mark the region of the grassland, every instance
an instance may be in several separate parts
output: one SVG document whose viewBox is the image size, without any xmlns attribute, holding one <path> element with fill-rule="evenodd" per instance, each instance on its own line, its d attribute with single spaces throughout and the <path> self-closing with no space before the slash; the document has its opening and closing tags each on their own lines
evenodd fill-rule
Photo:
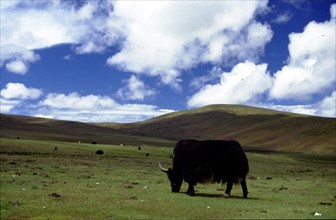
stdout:
<svg viewBox="0 0 336 220">
<path fill-rule="evenodd" d="M 1 219 L 225 219 L 241 218 L 252 219 L 271 219 L 275 218 L 288 219 L 305 219 L 336 218 L 336 166 L 335 156 L 330 157 L 299 154 L 277 154 L 247 153 L 250 164 L 249 178 L 247 182 L 250 194 L 248 199 L 242 199 L 241 189 L 237 186 L 233 188 L 232 199 L 223 199 L 223 186 L 217 184 L 201 185 L 196 185 L 196 194 L 193 198 L 186 195 L 187 184 L 183 184 L 181 193 L 172 193 L 166 175 L 158 170 L 157 165 L 159 161 L 166 165 L 170 164 L 172 148 L 152 146 L 143 146 L 140 151 L 136 145 L 116 145 L 100 144 L 94 145 L 85 143 L 42 140 L 34 140 L 1 138 L 0 151 L 0 180 L 1 186 L 0 191 Z M 96 155 L 95 152 L 100 149 L 104 151 L 104 155 Z M 313 216 L 316 212 L 323 216 Z"/>
</svg>

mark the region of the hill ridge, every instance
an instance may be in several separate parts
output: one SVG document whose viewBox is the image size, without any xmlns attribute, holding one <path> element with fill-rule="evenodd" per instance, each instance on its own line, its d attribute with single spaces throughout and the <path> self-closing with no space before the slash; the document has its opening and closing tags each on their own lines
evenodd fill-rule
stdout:
<svg viewBox="0 0 336 220">
<path fill-rule="evenodd" d="M 98 123 L 94 124 L 21 116 L 1 114 L 1 132 L 0 136 L 14 138 L 19 134 L 31 138 L 36 138 L 53 139 L 71 141 L 78 141 L 78 139 L 84 139 L 88 142 L 93 139 L 101 143 L 114 143 L 149 144 L 161 146 L 173 146 L 176 141 L 189 138 L 200 139 L 237 139 L 243 146 L 250 147 L 255 147 L 267 150 L 294 151 L 324 154 L 336 154 L 336 119 L 311 116 L 290 113 L 248 106 L 236 105 L 211 105 L 200 108 L 170 113 L 141 122 L 129 123 Z"/>
</svg>

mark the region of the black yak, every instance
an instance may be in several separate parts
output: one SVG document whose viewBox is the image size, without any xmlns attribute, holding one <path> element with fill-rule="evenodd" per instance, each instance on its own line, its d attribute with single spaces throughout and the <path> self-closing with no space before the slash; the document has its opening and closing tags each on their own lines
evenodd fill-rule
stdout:
<svg viewBox="0 0 336 220">
<path fill-rule="evenodd" d="M 241 184 L 244 198 L 247 198 L 248 192 L 246 182 L 246 176 L 249 170 L 248 160 L 243 150 L 238 142 L 233 140 L 223 141 L 225 140 L 209 140 L 205 141 L 189 140 L 181 140 L 175 145 L 173 160 L 173 168 L 165 169 L 159 163 L 159 168 L 168 175 L 171 183 L 172 192 L 179 192 L 182 184 L 183 180 L 189 184 L 187 194 L 193 196 L 195 193 L 194 186 L 198 183 L 204 183 L 208 182 L 213 183 L 227 183 L 224 197 L 230 197 L 230 192 L 234 183 Z"/>
<path fill-rule="evenodd" d="M 104 153 L 104 151 L 102 150 L 97 150 L 96 153 L 98 155 L 103 155 Z"/>
</svg>

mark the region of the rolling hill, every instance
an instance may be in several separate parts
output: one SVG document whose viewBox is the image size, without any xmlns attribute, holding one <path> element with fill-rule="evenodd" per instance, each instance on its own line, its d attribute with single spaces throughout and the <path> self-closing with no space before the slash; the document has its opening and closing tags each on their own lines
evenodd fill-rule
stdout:
<svg viewBox="0 0 336 220">
<path fill-rule="evenodd" d="M 114 123 L 106 123 L 92 124 L 36 118 L 32 117 L 1 114 L 0 127 L 1 125 L 1 137 L 10 137 L 14 138 L 18 136 L 33 138 L 72 141 L 77 141 L 79 140 L 89 142 L 95 140 L 100 143 L 121 144 L 119 143 L 134 144 L 143 144 L 163 146 L 172 146 L 177 140 L 190 138 L 201 139 L 236 139 L 247 148 L 282 151 L 294 151 L 324 154 L 336 154 L 336 119 L 317 117 L 287 113 L 265 109 L 238 105 L 211 105 L 196 109 L 171 113 L 142 122 L 122 124 Z"/>
<path fill-rule="evenodd" d="M 127 124 L 114 124 L 110 126 L 107 123 L 102 125 L 112 127 L 129 134 L 136 135 L 149 136 L 175 140 L 192 138 L 199 139 L 235 139 L 240 141 L 243 146 L 271 150 L 312 152 L 324 154 L 335 154 L 336 150 L 336 119 L 309 116 L 282 112 L 259 108 L 236 105 L 211 105 L 197 109 L 172 113 L 168 114 L 142 122 Z"/>
<path fill-rule="evenodd" d="M 0 114 L 0 137 L 7 138 L 33 139 L 40 140 L 49 140 L 73 142 L 89 143 L 94 142 L 106 144 L 112 144 L 147 145 L 162 146 L 173 145 L 173 142 L 153 137 L 147 137 L 137 136 L 129 134 L 125 134 L 118 130 L 118 129 L 91 124 L 71 121 L 56 120 L 43 118 L 24 116 L 4 114 Z"/>
</svg>

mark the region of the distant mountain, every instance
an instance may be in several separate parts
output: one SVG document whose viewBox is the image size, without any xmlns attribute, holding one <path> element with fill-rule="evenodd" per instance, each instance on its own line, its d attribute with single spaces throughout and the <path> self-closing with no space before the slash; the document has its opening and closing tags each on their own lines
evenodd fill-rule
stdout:
<svg viewBox="0 0 336 220">
<path fill-rule="evenodd" d="M 88 142 L 95 141 L 99 143 L 116 144 L 153 145 L 162 146 L 173 146 L 176 141 L 189 138 L 200 139 L 237 139 L 245 148 L 261 149 L 266 150 L 293 151 L 335 155 L 336 151 L 336 119 L 310 116 L 288 113 L 259 108 L 237 105 L 212 105 L 196 109 L 171 113 L 141 122 L 124 124 L 114 123 L 106 123 L 92 124 L 13 115 L 1 114 L 0 125 L 1 130 L 0 137 L 16 138 L 18 136 L 25 138 L 51 140 L 76 141 Z"/>
</svg>

